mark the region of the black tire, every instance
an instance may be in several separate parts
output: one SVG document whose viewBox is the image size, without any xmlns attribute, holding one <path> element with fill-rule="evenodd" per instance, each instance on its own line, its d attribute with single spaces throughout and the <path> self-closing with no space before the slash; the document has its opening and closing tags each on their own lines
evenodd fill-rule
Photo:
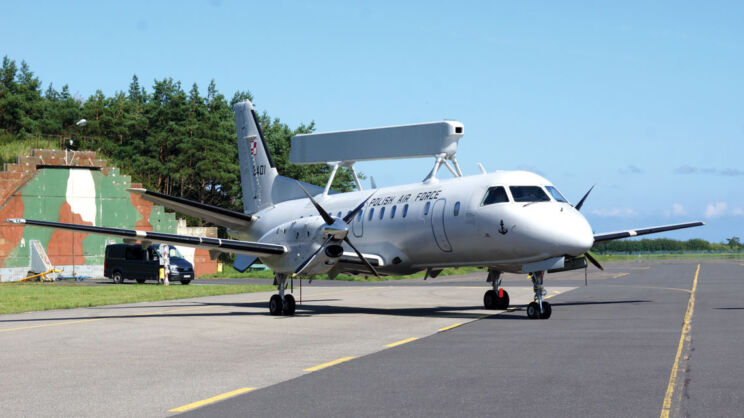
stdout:
<svg viewBox="0 0 744 418">
<path fill-rule="evenodd" d="M 141 284 L 145 283 L 146 280 L 144 279 L 136 279 L 137 283 Z"/>
<path fill-rule="evenodd" d="M 291 294 L 289 295 L 285 295 L 283 303 L 283 314 L 289 316 L 290 316 L 294 315 L 296 307 L 296 303 L 294 298 Z"/>
<path fill-rule="evenodd" d="M 504 310 L 508 308 L 510 301 L 510 299 L 507 291 L 500 289 L 501 294 L 502 292 L 502 297 L 498 297 L 498 294 L 496 295 L 497 297 L 496 309 L 500 309 Z"/>
<path fill-rule="evenodd" d="M 542 304 L 543 310 L 540 316 L 540 319 L 549 319 L 551 315 L 552 311 L 552 308 L 549 302 L 543 301 Z"/>
<path fill-rule="evenodd" d="M 527 315 L 529 319 L 538 319 L 540 316 L 540 310 L 539 305 L 535 302 L 531 302 L 531 303 L 527 305 Z"/>
<path fill-rule="evenodd" d="M 190 284 L 191 280 L 182 280 L 180 281 L 182 285 L 186 285 Z"/>
<path fill-rule="evenodd" d="M 269 304 L 269 308 L 270 314 L 275 316 L 283 314 L 282 313 L 283 307 L 283 303 L 279 295 L 275 293 L 270 299 Z"/>
<path fill-rule="evenodd" d="M 496 309 L 497 307 L 497 302 L 498 298 L 496 292 L 492 290 L 489 290 L 485 292 L 484 297 L 484 307 L 487 309 Z"/>
<path fill-rule="evenodd" d="M 123 283 L 124 279 L 124 278 L 121 272 L 119 271 L 114 271 L 114 273 L 112 275 L 112 280 L 114 284 L 119 284 Z"/>
</svg>

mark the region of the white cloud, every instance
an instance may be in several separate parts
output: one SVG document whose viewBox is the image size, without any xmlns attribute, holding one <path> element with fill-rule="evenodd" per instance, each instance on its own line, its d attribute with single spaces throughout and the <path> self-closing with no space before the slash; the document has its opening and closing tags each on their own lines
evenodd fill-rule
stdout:
<svg viewBox="0 0 744 418">
<path fill-rule="evenodd" d="M 684 215 L 687 213 L 683 206 L 681 204 L 675 203 L 672 206 L 672 214 L 676 216 L 680 215 Z"/>
<path fill-rule="evenodd" d="M 602 217 L 631 217 L 639 214 L 634 210 L 629 208 L 614 208 L 606 209 L 597 209 L 590 212 L 594 215 Z"/>
<path fill-rule="evenodd" d="M 707 218 L 711 218 L 715 217 L 722 216 L 727 212 L 728 206 L 725 202 L 717 202 L 714 204 L 708 204 L 706 208 L 705 215 Z"/>
</svg>

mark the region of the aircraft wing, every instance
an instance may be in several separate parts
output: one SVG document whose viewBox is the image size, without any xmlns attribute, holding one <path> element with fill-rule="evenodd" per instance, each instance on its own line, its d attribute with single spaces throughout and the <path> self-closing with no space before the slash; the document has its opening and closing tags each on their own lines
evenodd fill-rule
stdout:
<svg viewBox="0 0 744 418">
<path fill-rule="evenodd" d="M 234 211 L 211 205 L 182 198 L 163 194 L 141 188 L 129 188 L 128 191 L 140 195 L 143 199 L 174 210 L 180 213 L 196 217 L 221 226 L 236 230 L 244 229 L 256 219 L 252 215 Z"/>
<path fill-rule="evenodd" d="M 676 224 L 661 226 L 614 232 L 597 234 L 594 235 L 594 243 L 609 241 L 625 238 L 661 232 L 692 227 L 705 225 L 705 223 L 700 221 L 694 222 Z"/>
<path fill-rule="evenodd" d="M 8 223 L 31 225 L 56 229 L 61 229 L 100 235 L 112 236 L 132 240 L 148 241 L 206 249 L 246 255 L 260 256 L 284 255 L 288 249 L 282 245 L 236 240 L 201 237 L 139 230 L 131 230 L 116 228 L 54 222 L 18 218 L 6 219 Z"/>
</svg>

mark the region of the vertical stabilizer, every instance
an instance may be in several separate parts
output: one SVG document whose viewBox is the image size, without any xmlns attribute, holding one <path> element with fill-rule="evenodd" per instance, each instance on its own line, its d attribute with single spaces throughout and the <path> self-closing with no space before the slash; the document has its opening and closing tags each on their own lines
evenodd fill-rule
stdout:
<svg viewBox="0 0 744 418">
<path fill-rule="evenodd" d="M 274 204 L 272 197 L 272 189 L 278 173 L 269 151 L 252 104 L 248 99 L 235 105 L 233 109 L 235 116 L 240 166 L 242 193 L 245 212 L 252 214 Z"/>
</svg>

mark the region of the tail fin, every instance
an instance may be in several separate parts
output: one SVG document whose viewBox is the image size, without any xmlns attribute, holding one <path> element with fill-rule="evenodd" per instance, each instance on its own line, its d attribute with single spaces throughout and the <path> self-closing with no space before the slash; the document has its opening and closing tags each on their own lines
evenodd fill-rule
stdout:
<svg viewBox="0 0 744 418">
<path fill-rule="evenodd" d="M 257 119 L 252 103 L 248 100 L 235 104 L 233 109 L 236 123 L 237 138 L 244 209 L 246 213 L 254 213 L 271 206 L 275 203 L 272 198 L 272 190 L 278 173 Z"/>
</svg>

